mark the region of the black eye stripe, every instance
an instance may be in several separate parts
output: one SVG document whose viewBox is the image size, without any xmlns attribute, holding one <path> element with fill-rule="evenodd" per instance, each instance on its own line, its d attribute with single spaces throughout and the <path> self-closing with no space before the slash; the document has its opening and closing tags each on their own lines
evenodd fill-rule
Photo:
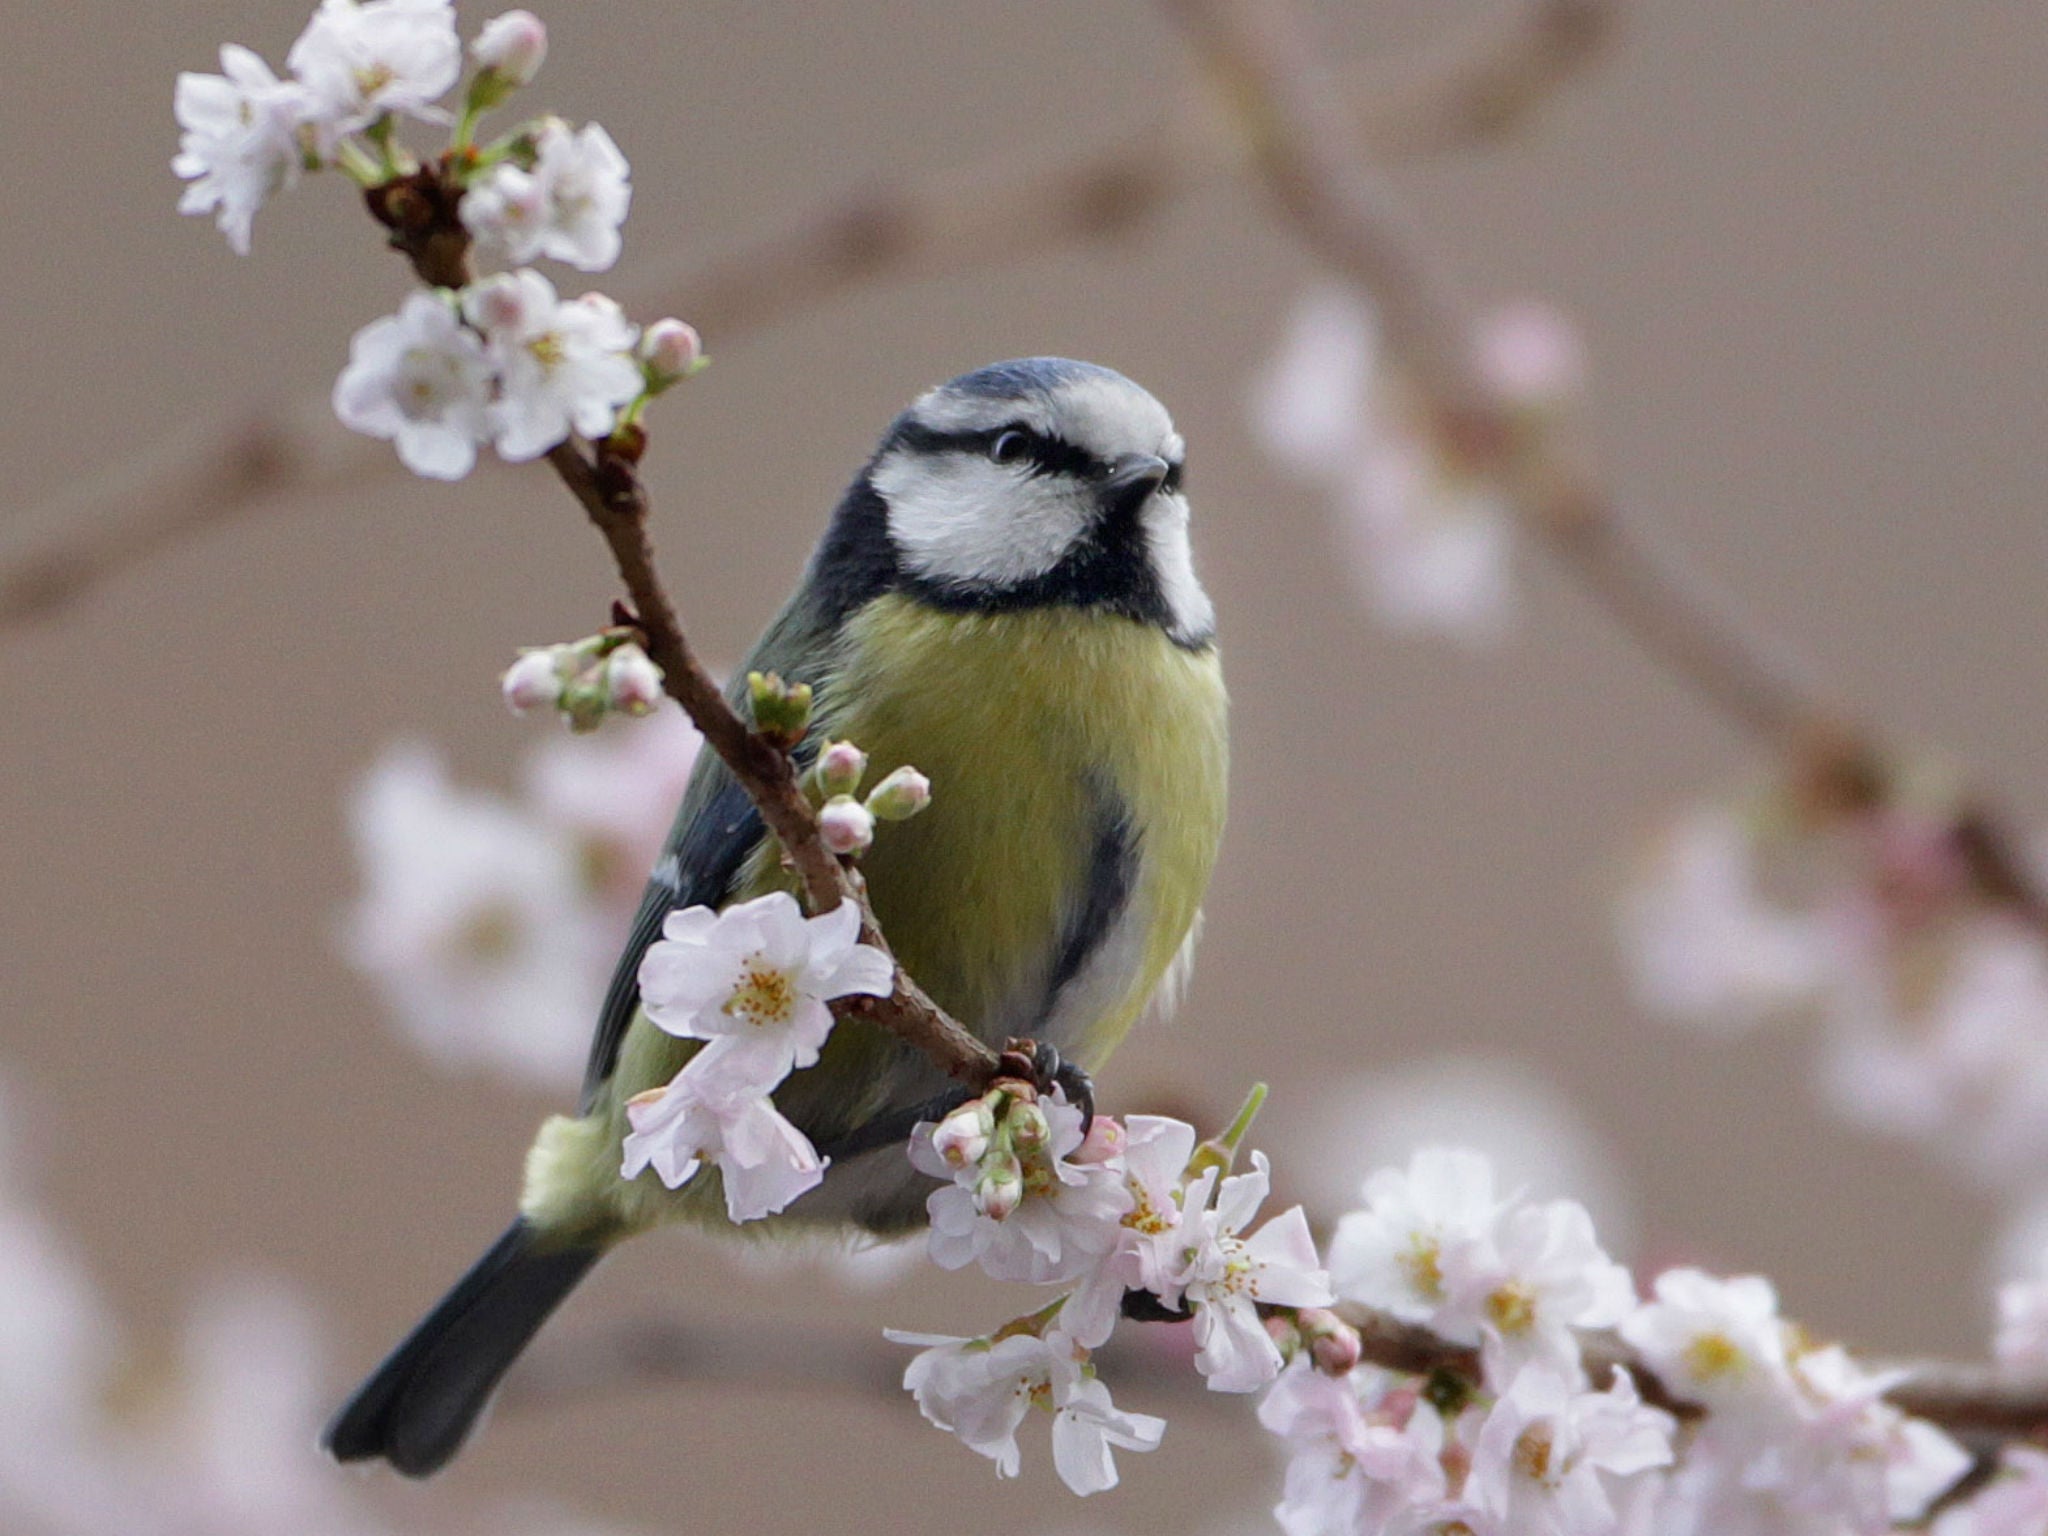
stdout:
<svg viewBox="0 0 2048 1536">
<path fill-rule="evenodd" d="M 1020 461 L 1028 463 L 1036 474 L 1067 474 L 1078 479 L 1100 478 L 1110 472 L 1107 463 L 1067 440 L 1046 435 L 1018 422 L 984 430 L 938 431 L 914 422 L 904 422 L 893 432 L 890 447 L 899 446 L 929 454 L 956 452 L 988 457 L 998 439 L 1009 432 L 1022 434 L 1026 447 Z"/>
</svg>

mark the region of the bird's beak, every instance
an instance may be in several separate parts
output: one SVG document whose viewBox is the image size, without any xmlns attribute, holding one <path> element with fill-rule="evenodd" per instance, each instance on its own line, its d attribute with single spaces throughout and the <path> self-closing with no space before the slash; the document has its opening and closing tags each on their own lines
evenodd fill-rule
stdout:
<svg viewBox="0 0 2048 1536">
<path fill-rule="evenodd" d="M 1117 510 L 1134 510 L 1143 504 L 1162 484 L 1170 472 L 1170 465 L 1160 456 L 1142 453 L 1131 453 L 1119 457 L 1112 463 L 1110 472 L 1103 484 L 1101 494 L 1104 505 Z"/>
</svg>

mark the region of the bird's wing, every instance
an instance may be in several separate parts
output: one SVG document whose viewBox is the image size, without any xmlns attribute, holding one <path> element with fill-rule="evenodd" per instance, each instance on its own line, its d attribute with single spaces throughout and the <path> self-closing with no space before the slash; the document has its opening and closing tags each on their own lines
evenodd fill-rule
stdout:
<svg viewBox="0 0 2048 1536">
<path fill-rule="evenodd" d="M 763 836 L 765 825 L 746 792 L 715 753 L 702 750 L 664 850 L 647 885 L 601 1007 L 583 1082 L 581 1110 L 590 1112 L 615 1067 L 622 1042 L 639 1008 L 639 966 L 670 912 L 693 905 L 722 907 L 731 896 L 740 870 Z M 806 761 L 822 733 L 831 637 L 800 590 L 765 633 L 726 691 L 728 699 L 745 719 L 749 715 L 747 673 L 774 671 L 790 682 L 810 682 L 821 696 L 813 712 L 820 723 L 798 755 Z"/>
</svg>

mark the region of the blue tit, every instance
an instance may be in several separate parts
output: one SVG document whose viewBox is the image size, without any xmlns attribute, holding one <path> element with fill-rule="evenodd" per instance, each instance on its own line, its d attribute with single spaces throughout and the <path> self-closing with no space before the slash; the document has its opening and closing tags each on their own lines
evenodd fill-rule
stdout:
<svg viewBox="0 0 2048 1536">
<path fill-rule="evenodd" d="M 1192 566 L 1181 438 L 1156 399 L 1114 371 L 1080 362 L 1040 357 L 992 365 L 929 391 L 893 423 L 839 504 L 797 590 L 743 665 L 815 687 L 813 740 L 847 738 L 867 750 L 875 776 L 909 763 L 930 776 L 935 798 L 917 819 L 886 825 L 862 862 L 873 906 L 901 962 L 942 1007 L 990 1043 L 1029 1036 L 1094 1071 L 1156 995 L 1176 989 L 1225 823 L 1227 716 L 1210 603 Z M 616 1241 L 665 1221 L 728 1226 L 712 1169 L 672 1191 L 651 1174 L 621 1179 L 626 1101 L 670 1081 L 696 1046 L 656 1029 L 638 1006 L 638 965 L 671 910 L 698 904 L 720 907 L 788 884 L 744 790 L 709 752 L 699 762 L 600 1011 L 578 1114 L 547 1120 L 529 1154 L 519 1218 L 334 1417 L 323 1443 L 341 1461 L 382 1457 L 406 1475 L 430 1474 L 454 1455 L 504 1373 L 556 1306 Z M 817 1063 L 785 1081 L 775 1102 L 832 1162 L 823 1183 L 751 1230 L 829 1226 L 895 1235 L 920 1224 L 931 1183 L 912 1168 L 901 1143 L 920 1113 L 943 1101 L 949 1083 L 930 1062 L 869 1022 L 844 1021 Z"/>
</svg>

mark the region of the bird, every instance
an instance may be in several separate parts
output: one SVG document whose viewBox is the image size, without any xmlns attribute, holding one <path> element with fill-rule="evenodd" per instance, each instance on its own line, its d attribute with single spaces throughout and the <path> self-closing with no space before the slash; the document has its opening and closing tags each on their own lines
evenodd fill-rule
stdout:
<svg viewBox="0 0 2048 1536">
<path fill-rule="evenodd" d="M 1182 437 L 1152 394 L 1106 366 L 1041 356 L 995 363 L 928 390 L 894 420 L 837 505 L 794 593 L 754 647 L 728 697 L 745 712 L 749 671 L 813 685 L 813 724 L 800 755 L 828 737 L 856 742 L 877 773 L 914 764 L 934 786 L 922 815 L 885 825 L 860 862 L 872 908 L 900 963 L 940 1006 L 990 1044 L 1029 1037 L 1084 1074 L 1095 1071 L 1155 998 L 1168 1001 L 1184 979 L 1225 820 L 1228 714 L 1211 604 L 1192 563 Z M 513 1361 L 577 1283 L 620 1240 L 666 1222 L 726 1226 L 724 1207 L 701 1175 L 672 1191 L 654 1177 L 621 1178 L 626 1101 L 668 1082 L 695 1046 L 659 1031 L 639 1005 L 638 968 L 670 912 L 696 905 L 718 908 L 788 886 L 789 878 L 745 790 L 713 753 L 696 766 L 600 1009 L 577 1114 L 549 1118 L 529 1151 L 518 1218 L 333 1416 L 322 1442 L 343 1463 L 381 1458 L 408 1477 L 435 1473 L 459 1451 Z M 903 1145 L 917 1120 L 960 1100 L 938 1068 L 870 1020 L 839 1024 L 817 1063 L 783 1082 L 774 1100 L 830 1161 L 822 1184 L 748 1230 L 851 1229 L 890 1238 L 916 1229 L 934 1183 L 912 1167 Z"/>
</svg>

